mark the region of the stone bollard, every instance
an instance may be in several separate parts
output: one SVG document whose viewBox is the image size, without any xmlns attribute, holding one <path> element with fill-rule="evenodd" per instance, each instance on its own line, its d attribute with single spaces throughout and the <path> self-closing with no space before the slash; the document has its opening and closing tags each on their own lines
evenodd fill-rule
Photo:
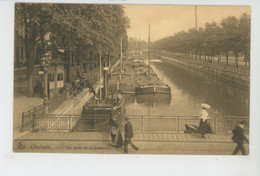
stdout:
<svg viewBox="0 0 260 176">
<path fill-rule="evenodd" d="M 48 114 L 49 106 L 49 99 L 47 98 L 45 98 L 43 102 L 44 114 Z"/>
<path fill-rule="evenodd" d="M 70 91 L 68 87 L 65 87 L 66 97 L 65 99 L 68 100 L 66 99 L 70 99 Z"/>
</svg>

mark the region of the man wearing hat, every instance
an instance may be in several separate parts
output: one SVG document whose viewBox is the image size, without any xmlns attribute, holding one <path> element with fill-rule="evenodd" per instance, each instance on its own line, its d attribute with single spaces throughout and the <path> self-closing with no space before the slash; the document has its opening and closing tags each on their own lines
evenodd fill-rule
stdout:
<svg viewBox="0 0 260 176">
<path fill-rule="evenodd" d="M 242 153 L 244 155 L 246 155 L 245 149 L 243 144 L 245 140 L 248 144 L 249 142 L 247 138 L 244 134 L 244 130 L 246 122 L 245 121 L 241 121 L 233 130 L 233 132 L 232 130 L 233 135 L 232 139 L 237 145 L 235 149 L 232 154 L 232 155 L 236 155 L 239 151 L 240 149 Z"/>
<path fill-rule="evenodd" d="M 126 123 L 124 127 L 125 127 L 125 135 L 124 148 L 124 152 L 127 153 L 128 153 L 128 144 L 130 143 L 131 146 L 136 150 L 138 150 L 138 146 L 137 148 L 133 143 L 131 139 L 132 139 L 133 135 L 133 130 L 132 123 L 130 122 L 128 117 L 125 117 L 125 119 Z"/>
</svg>

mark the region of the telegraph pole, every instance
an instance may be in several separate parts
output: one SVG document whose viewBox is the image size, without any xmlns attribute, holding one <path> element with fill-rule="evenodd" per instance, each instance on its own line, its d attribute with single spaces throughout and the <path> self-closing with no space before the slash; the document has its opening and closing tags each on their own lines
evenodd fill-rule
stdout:
<svg viewBox="0 0 260 176">
<path fill-rule="evenodd" d="M 120 39 L 120 71 L 121 73 L 123 68 L 122 61 L 122 57 L 123 59 L 122 52 L 122 36 Z"/>
<path fill-rule="evenodd" d="M 139 62 L 140 60 L 140 54 L 141 56 L 140 51 L 140 35 L 139 38 Z"/>
<path fill-rule="evenodd" d="M 197 5 L 195 5 L 195 28 L 197 31 Z"/>
<path fill-rule="evenodd" d="M 102 90 L 103 86 L 102 79 L 102 53 L 100 49 L 100 56 L 99 54 L 100 58 L 99 56 L 100 68 L 100 101 L 102 98 Z"/>
<path fill-rule="evenodd" d="M 150 66 L 150 24 L 149 22 L 148 36 L 148 66 Z"/>
</svg>

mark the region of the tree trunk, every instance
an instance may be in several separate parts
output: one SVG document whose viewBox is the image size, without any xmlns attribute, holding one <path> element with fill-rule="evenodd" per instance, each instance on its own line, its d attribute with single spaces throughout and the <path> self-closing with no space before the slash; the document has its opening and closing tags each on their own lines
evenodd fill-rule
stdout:
<svg viewBox="0 0 260 176">
<path fill-rule="evenodd" d="M 72 81 L 70 79 L 70 65 L 71 67 L 70 60 L 70 52 L 66 46 L 65 51 L 65 60 L 66 64 L 67 76 L 67 82 L 68 82 Z"/>
<path fill-rule="evenodd" d="M 98 53 L 97 62 L 97 66 L 101 65 L 100 64 L 100 58 L 99 60 L 100 56 L 100 53 Z"/>
<path fill-rule="evenodd" d="M 33 67 L 32 69 L 28 69 L 28 94 L 29 96 L 33 96 L 34 92 L 33 83 Z"/>
<path fill-rule="evenodd" d="M 235 65 L 237 69 L 238 67 L 238 54 L 235 54 Z"/>
<path fill-rule="evenodd" d="M 27 62 L 27 69 L 28 85 L 28 94 L 29 96 L 33 96 L 34 92 L 33 83 L 33 75 L 34 65 L 35 55 L 35 51 L 34 46 L 35 48 L 35 43 L 31 40 L 27 40 L 25 43 L 25 47 Z"/>
<path fill-rule="evenodd" d="M 44 54 L 45 50 L 44 36 L 41 36 L 41 49 L 40 58 L 42 58 Z"/>
<path fill-rule="evenodd" d="M 71 66 L 74 66 L 74 53 L 72 52 L 70 52 L 71 64 Z"/>
<path fill-rule="evenodd" d="M 93 66 L 95 69 L 96 65 L 96 53 L 94 53 L 93 58 Z"/>
<path fill-rule="evenodd" d="M 226 66 L 228 66 L 228 52 L 226 52 Z"/>
<path fill-rule="evenodd" d="M 218 64 L 220 64 L 220 54 L 218 54 Z"/>
<path fill-rule="evenodd" d="M 89 60 L 90 70 L 92 70 L 92 65 L 93 61 L 92 63 L 93 57 L 92 58 L 93 54 L 92 51 L 89 56 Z"/>
<path fill-rule="evenodd" d="M 83 63 L 83 67 L 84 73 L 87 73 L 87 64 L 85 63 Z"/>
<path fill-rule="evenodd" d="M 95 54 L 95 67 L 97 67 L 98 63 L 98 57 L 96 56 L 98 56 L 96 52 Z"/>
<path fill-rule="evenodd" d="M 245 54 L 244 58 L 245 66 L 247 66 L 247 59 Z"/>
</svg>

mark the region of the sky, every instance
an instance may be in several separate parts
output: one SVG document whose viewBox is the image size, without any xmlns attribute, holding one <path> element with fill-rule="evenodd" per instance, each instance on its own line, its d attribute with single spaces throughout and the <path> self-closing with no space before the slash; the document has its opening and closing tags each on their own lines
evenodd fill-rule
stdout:
<svg viewBox="0 0 260 176">
<path fill-rule="evenodd" d="M 149 19 L 150 21 L 151 41 L 155 41 L 161 38 L 173 35 L 178 32 L 183 30 L 187 32 L 189 28 L 195 28 L 195 6 L 188 5 L 182 6 L 184 5 L 124 5 L 125 9 L 125 13 L 129 18 L 131 27 L 128 31 L 128 36 L 138 39 L 140 35 L 141 40 L 147 41 L 148 37 L 148 31 Z M 223 18 L 230 16 L 235 16 L 239 18 L 243 13 L 251 14 L 251 10 L 250 6 L 197 6 L 197 23 L 198 27 L 204 27 L 205 23 L 214 21 L 219 24 Z"/>
</svg>

